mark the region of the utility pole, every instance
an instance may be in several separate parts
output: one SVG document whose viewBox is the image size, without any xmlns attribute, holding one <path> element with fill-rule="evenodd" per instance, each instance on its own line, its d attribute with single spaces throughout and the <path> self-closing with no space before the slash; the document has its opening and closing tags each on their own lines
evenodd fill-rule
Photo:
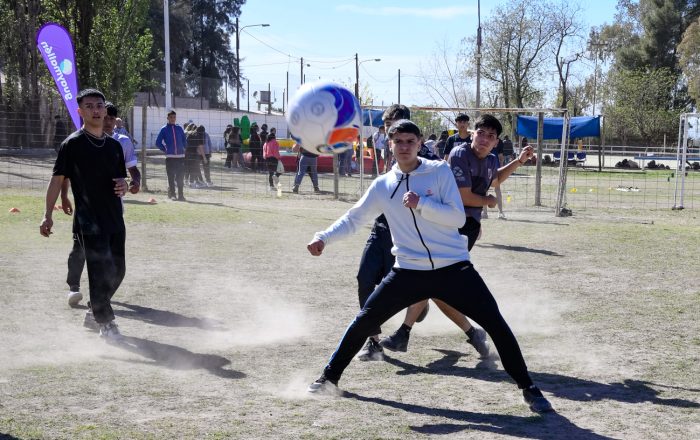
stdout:
<svg viewBox="0 0 700 440">
<path fill-rule="evenodd" d="M 401 102 L 401 69 L 398 69 L 398 102 L 396 103 L 400 104 Z"/>
<path fill-rule="evenodd" d="M 300 62 L 301 69 L 300 76 L 300 84 L 303 85 L 304 83 L 304 61 L 303 57 L 301 57 Z"/>
<path fill-rule="evenodd" d="M 477 62 L 476 88 L 476 108 L 479 109 L 480 107 L 480 88 L 481 66 L 481 61 L 482 53 L 481 55 L 482 36 L 482 32 L 480 18 L 480 0 L 478 0 L 478 18 L 477 41 L 477 52 L 476 56 Z"/>
<path fill-rule="evenodd" d="M 355 95 L 359 103 L 360 98 L 359 95 L 359 62 L 358 55 L 357 53 L 355 54 L 356 72 Z"/>
</svg>

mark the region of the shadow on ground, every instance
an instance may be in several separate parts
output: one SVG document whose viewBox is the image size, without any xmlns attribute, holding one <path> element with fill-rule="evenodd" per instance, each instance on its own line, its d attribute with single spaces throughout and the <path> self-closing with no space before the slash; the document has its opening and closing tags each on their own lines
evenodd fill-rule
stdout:
<svg viewBox="0 0 700 440">
<path fill-rule="evenodd" d="M 119 317 L 138 320 L 151 324 L 168 327 L 188 327 L 197 328 L 205 330 L 226 331 L 226 329 L 221 321 L 211 319 L 190 317 L 174 312 L 120 302 L 116 301 L 112 301 L 112 305 L 118 306 L 125 309 L 114 309 L 115 315 Z"/>
<path fill-rule="evenodd" d="M 531 371 L 530 374 L 537 387 L 559 398 L 570 400 L 588 402 L 593 401 L 612 400 L 625 403 L 641 403 L 648 402 L 653 404 L 687 408 L 700 408 L 700 403 L 688 400 L 673 398 L 669 399 L 659 398 L 660 392 L 650 386 L 671 388 L 666 386 L 649 382 L 630 379 L 626 379 L 621 382 L 607 384 L 559 374 L 536 372 Z M 423 374 L 433 374 L 462 377 L 494 382 L 512 382 L 511 378 L 505 371 L 498 369 L 492 360 L 483 360 L 474 367 L 458 366 L 457 361 L 466 354 L 450 350 L 434 349 L 444 356 L 422 368 L 385 355 L 387 362 L 402 369 L 396 373 L 400 375 Z M 686 391 L 700 393 L 699 389 L 687 389 L 674 387 Z"/>
<path fill-rule="evenodd" d="M 510 251 L 519 252 L 523 252 L 541 254 L 550 256 L 563 257 L 564 255 L 557 253 L 557 252 L 527 247 L 519 246 L 503 245 L 491 243 L 478 243 L 474 245 L 481 248 L 491 248 Z"/>
<path fill-rule="evenodd" d="M 451 434 L 463 431 L 479 431 L 530 439 L 552 439 L 556 438 L 605 440 L 610 438 L 577 426 L 565 417 L 556 413 L 549 413 L 545 415 L 518 416 L 499 414 L 479 413 L 468 411 L 439 408 L 394 401 L 377 397 L 367 397 L 345 391 L 344 397 L 386 406 L 405 411 L 410 413 L 455 420 L 462 423 L 449 423 L 429 424 L 408 427 L 413 431 L 423 434 Z"/>
<path fill-rule="evenodd" d="M 126 361 L 130 362 L 151 365 L 156 365 L 175 370 L 193 370 L 202 369 L 218 377 L 230 379 L 240 379 L 247 376 L 243 373 L 223 368 L 231 363 L 231 361 L 223 357 L 215 355 L 194 353 L 177 346 L 161 343 L 145 339 L 125 336 L 122 342 L 114 345 L 130 352 L 151 360 L 149 361 L 144 361 L 132 359 Z"/>
</svg>

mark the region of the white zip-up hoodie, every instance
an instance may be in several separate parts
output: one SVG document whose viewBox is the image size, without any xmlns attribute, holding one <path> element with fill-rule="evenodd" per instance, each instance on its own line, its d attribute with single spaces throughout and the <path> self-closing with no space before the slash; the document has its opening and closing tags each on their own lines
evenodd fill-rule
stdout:
<svg viewBox="0 0 700 440">
<path fill-rule="evenodd" d="M 430 161 L 419 157 L 420 165 L 409 174 L 404 174 L 397 165 L 393 166 L 390 172 L 376 179 L 357 203 L 326 230 L 315 234 L 315 238 L 322 240 L 326 246 L 333 241 L 352 235 L 383 212 L 388 220 L 394 245 L 392 251 L 396 258 L 395 267 L 417 270 L 429 270 L 442 268 L 461 261 L 469 260 L 469 254 L 465 240 L 457 230 L 465 223 L 465 215 L 459 191 L 453 174 L 446 161 Z M 403 206 L 403 195 L 410 190 L 419 195 L 420 199 L 416 209 L 410 209 Z"/>
</svg>

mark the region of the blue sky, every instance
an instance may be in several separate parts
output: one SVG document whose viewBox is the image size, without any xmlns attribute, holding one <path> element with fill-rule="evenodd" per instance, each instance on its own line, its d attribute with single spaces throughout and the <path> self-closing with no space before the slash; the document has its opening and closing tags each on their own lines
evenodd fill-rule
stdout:
<svg viewBox="0 0 700 440">
<path fill-rule="evenodd" d="M 437 45 L 445 42 L 456 48 L 463 38 L 477 32 L 477 0 L 436 0 L 428 3 L 409 0 L 356 1 L 270 0 L 248 0 L 242 8 L 240 27 L 268 22 L 269 27 L 251 27 L 242 29 L 240 39 L 241 67 L 244 75 L 249 78 L 251 90 L 266 90 L 269 82 L 279 106 L 289 73 L 289 87 L 293 92 L 300 84 L 300 57 L 304 58 L 306 82 L 319 79 L 338 81 L 350 85 L 354 84 L 355 72 L 354 55 L 358 52 L 360 61 L 380 58 L 381 62 L 367 61 L 360 65 L 360 84 L 367 83 L 378 105 L 396 103 L 398 96 L 398 70 L 401 69 L 401 102 L 410 105 L 428 104 L 428 98 L 414 77 L 420 73 L 419 65 L 429 60 Z M 581 19 L 590 26 L 613 22 L 616 0 L 590 0 L 580 2 L 585 14 Z M 482 22 L 489 16 L 492 9 L 503 1 L 482 0 L 481 5 Z M 245 108 L 247 97 L 241 96 L 241 106 Z M 231 44 L 235 48 L 235 35 Z"/>
</svg>

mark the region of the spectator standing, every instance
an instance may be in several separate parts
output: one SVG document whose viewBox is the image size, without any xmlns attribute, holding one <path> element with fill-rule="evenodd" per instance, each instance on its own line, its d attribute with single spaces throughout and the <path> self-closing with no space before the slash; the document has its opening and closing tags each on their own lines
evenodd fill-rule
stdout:
<svg viewBox="0 0 700 440">
<path fill-rule="evenodd" d="M 228 144 L 227 153 L 227 161 L 229 164 L 229 168 L 233 167 L 238 168 L 243 168 L 244 166 L 243 161 L 241 157 L 241 149 L 242 141 L 240 133 L 241 130 L 240 127 L 232 127 L 232 128 L 228 135 L 227 146 Z M 229 161 L 228 156 L 230 154 L 231 157 Z"/>
<path fill-rule="evenodd" d="M 224 166 L 227 168 L 232 168 L 232 162 L 233 156 L 232 147 L 229 141 L 229 136 L 234 127 L 230 124 L 228 124 L 223 134 L 224 146 L 227 153 Z"/>
<path fill-rule="evenodd" d="M 504 162 L 502 163 L 507 163 L 511 161 L 514 157 L 514 152 L 513 143 L 510 139 L 509 136 L 505 135 L 503 141 L 503 152 Z"/>
<path fill-rule="evenodd" d="M 379 153 L 383 159 L 384 163 L 384 173 L 388 172 L 391 162 L 391 152 L 386 134 L 386 130 L 383 124 L 378 130 L 372 137 L 372 142 L 374 146 L 375 152 Z"/>
<path fill-rule="evenodd" d="M 187 138 L 187 146 L 185 159 L 186 163 L 186 173 L 189 179 L 190 188 L 200 188 L 205 186 L 202 178 L 200 166 L 200 161 L 205 161 L 206 157 L 204 153 L 204 127 L 191 124 L 189 134 Z"/>
<path fill-rule="evenodd" d="M 471 136 L 469 130 L 469 121 L 470 119 L 468 115 L 464 113 L 459 113 L 455 119 L 456 127 L 457 125 L 458 132 L 453 135 L 448 137 L 443 157 L 447 160 L 452 149 L 458 145 L 466 143 L 467 144 L 471 144 Z"/>
<path fill-rule="evenodd" d="M 59 115 L 54 116 L 55 122 L 55 130 L 53 140 L 53 145 L 54 149 L 58 152 L 58 150 L 62 142 L 66 139 L 67 135 L 67 129 L 65 124 Z"/>
<path fill-rule="evenodd" d="M 292 149 L 292 151 L 298 154 L 297 172 L 294 180 L 293 193 L 298 193 L 300 185 L 303 179 L 305 173 L 309 170 L 309 175 L 313 185 L 315 193 L 320 193 L 320 189 L 318 185 L 317 162 L 318 155 L 301 148 L 296 142 Z"/>
<path fill-rule="evenodd" d="M 435 154 L 439 156 L 440 158 L 444 158 L 445 156 L 444 151 L 445 153 L 446 143 L 449 136 L 449 132 L 447 130 L 443 130 L 440 135 L 435 145 Z"/>
<path fill-rule="evenodd" d="M 266 141 L 263 147 L 263 157 L 267 163 L 268 175 L 268 179 L 271 191 L 276 190 L 279 183 L 279 177 L 282 173 L 277 172 L 278 163 L 281 159 L 279 148 L 279 144 L 277 141 L 274 133 L 269 133 Z"/>
<path fill-rule="evenodd" d="M 176 124 L 176 112 L 171 110 L 167 115 L 167 124 L 162 127 L 156 139 L 156 147 L 166 154 L 166 172 L 168 180 L 168 197 L 175 201 L 175 187 L 177 184 L 177 200 L 181 201 L 185 201 L 183 190 L 184 183 L 185 161 L 185 152 L 187 141 L 183 128 Z"/>
<path fill-rule="evenodd" d="M 259 133 L 258 134 L 259 129 L 258 124 L 254 122 L 250 128 L 249 148 L 251 155 L 251 161 L 250 165 L 252 170 L 256 173 L 259 169 L 263 169 L 263 142 Z"/>
<path fill-rule="evenodd" d="M 432 154 L 436 154 L 436 149 L 435 147 L 437 143 L 437 137 L 434 133 L 429 135 L 428 139 L 424 142 L 424 145 L 429 149 Z"/>
<path fill-rule="evenodd" d="M 212 143 L 211 138 L 209 134 L 203 125 L 200 125 L 203 135 L 203 150 L 205 158 L 202 161 L 202 166 L 204 174 L 205 184 L 209 187 L 213 186 L 213 183 L 211 179 L 211 174 L 210 165 L 212 153 Z"/>
</svg>

